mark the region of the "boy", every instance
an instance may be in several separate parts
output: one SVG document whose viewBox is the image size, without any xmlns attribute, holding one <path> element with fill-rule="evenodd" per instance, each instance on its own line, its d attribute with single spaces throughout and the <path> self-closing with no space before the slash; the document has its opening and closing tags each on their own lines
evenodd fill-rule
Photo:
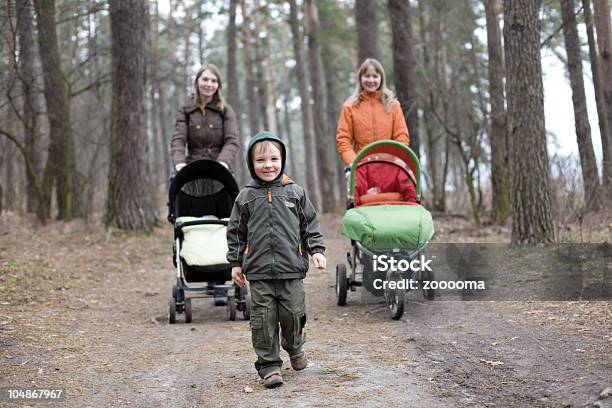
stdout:
<svg viewBox="0 0 612 408">
<path fill-rule="evenodd" d="M 304 338 L 303 328 L 306 322 L 305 297 L 303 281 L 309 266 L 308 253 L 312 256 L 315 267 L 322 269 L 326 267 L 325 248 L 316 213 L 304 190 L 283 174 L 286 152 L 283 142 L 277 137 L 267 132 L 260 132 L 252 138 L 247 151 L 247 164 L 253 180 L 240 192 L 234 204 L 227 231 L 228 251 L 227 258 L 232 266 L 232 279 L 238 286 L 245 287 L 245 278 L 250 281 L 252 343 L 258 357 L 255 366 L 266 387 L 273 388 L 283 384 L 281 373 L 282 361 L 279 356 L 279 322 L 281 327 L 282 346 L 290 356 L 291 367 L 295 370 L 301 370 L 307 367 L 307 359 L 303 350 Z"/>
</svg>

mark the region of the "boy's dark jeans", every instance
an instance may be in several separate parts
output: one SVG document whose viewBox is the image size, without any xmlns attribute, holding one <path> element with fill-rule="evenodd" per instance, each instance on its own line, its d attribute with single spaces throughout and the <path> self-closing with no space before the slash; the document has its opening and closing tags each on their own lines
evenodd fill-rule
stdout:
<svg viewBox="0 0 612 408">
<path fill-rule="evenodd" d="M 250 281 L 251 301 L 251 315 L 250 322 L 252 333 L 252 341 L 254 349 L 258 357 L 255 366 L 261 378 L 274 371 L 279 371 L 282 365 L 282 361 L 279 355 L 280 350 L 279 343 L 279 322 L 282 340 L 280 345 L 288 352 L 289 356 L 293 356 L 301 352 L 305 339 L 303 329 L 306 322 L 305 295 L 303 279 L 279 279 L 277 280 L 262 280 Z"/>
</svg>

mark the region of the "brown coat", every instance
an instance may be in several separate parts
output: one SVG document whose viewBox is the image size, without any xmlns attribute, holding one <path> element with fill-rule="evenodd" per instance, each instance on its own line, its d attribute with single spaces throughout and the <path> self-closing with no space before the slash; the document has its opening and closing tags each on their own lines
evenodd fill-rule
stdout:
<svg viewBox="0 0 612 408">
<path fill-rule="evenodd" d="M 380 99 L 380 92 L 373 93 L 361 92 L 360 97 L 360 102 L 354 106 L 344 105 L 341 111 L 337 129 L 336 141 L 337 151 L 341 159 L 346 165 L 350 165 L 359 151 L 368 144 L 380 140 L 395 140 L 409 146 L 409 133 L 402 110 L 398 101 L 394 101 L 388 113 Z"/>
<path fill-rule="evenodd" d="M 231 166 L 234 156 L 239 146 L 239 138 L 237 121 L 233 109 L 226 103 L 223 112 L 218 106 L 211 104 L 205 106 L 205 115 L 193 100 L 178 110 L 174 135 L 171 142 L 171 155 L 174 166 L 181 163 L 188 163 L 195 160 L 205 158 L 224 162 Z"/>
</svg>

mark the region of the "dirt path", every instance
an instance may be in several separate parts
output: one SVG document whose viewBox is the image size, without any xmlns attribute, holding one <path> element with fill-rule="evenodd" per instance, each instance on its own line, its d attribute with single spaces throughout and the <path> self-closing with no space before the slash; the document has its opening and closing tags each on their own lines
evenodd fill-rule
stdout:
<svg viewBox="0 0 612 408">
<path fill-rule="evenodd" d="M 67 398 L 60 405 L 70 407 L 132 406 L 136 407 L 255 406 L 404 406 L 429 407 L 508 406 L 583 406 L 595 402 L 603 389 L 612 386 L 612 302 L 427 302 L 414 297 L 401 321 L 390 321 L 382 304 L 362 304 L 357 293 L 349 293 L 349 304 L 342 308 L 335 305 L 333 265 L 342 261 L 349 242 L 337 235 L 337 220 L 330 216 L 321 220 L 328 244 L 328 271 L 310 271 L 306 281 L 309 312 L 307 351 L 312 364 L 303 373 L 284 369 L 285 385 L 275 390 L 264 390 L 254 370 L 248 321 L 227 321 L 225 308 L 212 306 L 212 300 L 194 300 L 193 324 L 167 324 L 166 306 L 174 276 L 171 260 L 171 229 L 166 225 L 149 235 L 105 232 L 97 226 L 88 228 L 78 223 L 49 225 L 33 233 L 27 226 L 8 218 L 0 219 L 0 386 L 66 388 Z M 23 402 L 17 406 L 59 406 L 55 403 Z M 612 405 L 612 397 L 599 402 Z"/>
</svg>

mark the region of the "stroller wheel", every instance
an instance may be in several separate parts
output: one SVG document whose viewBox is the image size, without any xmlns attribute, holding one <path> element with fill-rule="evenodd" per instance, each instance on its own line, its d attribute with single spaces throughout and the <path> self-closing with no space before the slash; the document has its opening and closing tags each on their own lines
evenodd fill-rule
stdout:
<svg viewBox="0 0 612 408">
<path fill-rule="evenodd" d="M 230 298 L 227 305 L 227 312 L 229 320 L 234 321 L 236 320 L 236 302 L 234 298 Z"/>
<path fill-rule="evenodd" d="M 348 282 L 346 268 L 345 264 L 338 264 L 336 268 L 336 283 L 335 287 L 336 291 L 337 304 L 341 306 L 345 305 L 346 303 L 348 287 Z"/>
<path fill-rule="evenodd" d="M 390 319 L 399 320 L 402 316 L 404 312 L 404 306 L 405 290 L 396 288 L 394 289 L 389 289 L 388 286 L 385 290 L 385 297 L 387 304 Z M 396 274 L 392 273 L 391 274 L 387 273 L 387 281 L 390 282 L 392 281 L 399 282 L 401 281 L 401 277 Z"/>
<path fill-rule="evenodd" d="M 184 304 L 185 320 L 186 323 L 191 323 L 192 321 L 192 313 L 191 300 L 192 299 L 188 298 L 184 300 Z"/>
<path fill-rule="evenodd" d="M 176 321 L 176 302 L 174 298 L 171 298 L 168 303 L 168 320 L 170 324 L 174 324 Z"/>
<path fill-rule="evenodd" d="M 250 302 L 250 294 L 249 296 L 248 294 L 244 296 L 244 302 L 243 316 L 244 320 L 250 320 L 250 311 L 251 307 Z"/>
</svg>

